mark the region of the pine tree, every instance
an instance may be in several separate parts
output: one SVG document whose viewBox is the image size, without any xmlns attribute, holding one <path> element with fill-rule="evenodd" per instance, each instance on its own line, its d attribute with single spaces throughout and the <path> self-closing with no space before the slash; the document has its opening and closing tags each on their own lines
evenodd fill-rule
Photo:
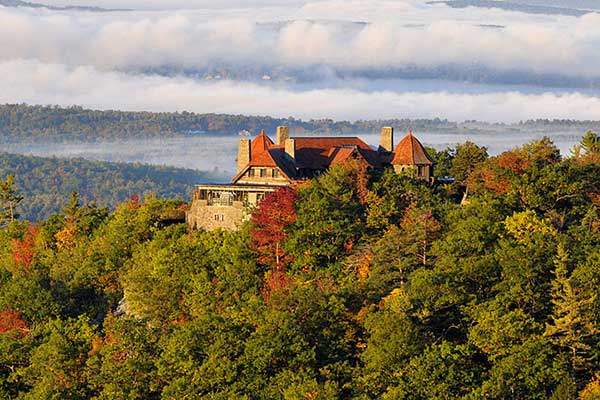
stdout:
<svg viewBox="0 0 600 400">
<path fill-rule="evenodd" d="M 4 181 L 0 181 L 0 225 L 6 225 L 15 221 L 20 216 L 16 211 L 16 206 L 24 199 L 18 193 L 14 186 L 14 175 L 8 175 Z"/>
<path fill-rule="evenodd" d="M 581 299 L 577 291 L 573 286 L 571 280 L 568 276 L 568 255 L 562 244 L 559 242 L 555 264 L 555 278 L 552 284 L 552 302 L 554 306 L 552 322 L 546 326 L 545 336 L 549 337 L 554 344 L 570 351 L 571 372 L 573 379 L 577 381 L 578 373 L 587 367 L 587 354 L 590 348 L 585 339 L 600 332 L 590 321 L 584 310 L 585 306 L 593 302 L 594 298 Z"/>
</svg>

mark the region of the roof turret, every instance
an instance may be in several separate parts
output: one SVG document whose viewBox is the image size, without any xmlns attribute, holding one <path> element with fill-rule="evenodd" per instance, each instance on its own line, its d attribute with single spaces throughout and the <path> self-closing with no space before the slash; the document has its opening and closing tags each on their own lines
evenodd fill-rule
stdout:
<svg viewBox="0 0 600 400">
<path fill-rule="evenodd" d="M 433 162 L 423 146 L 417 138 L 413 136 L 412 131 L 409 131 L 407 135 L 399 142 L 394 151 L 394 157 L 391 163 L 393 165 L 431 165 Z"/>
</svg>

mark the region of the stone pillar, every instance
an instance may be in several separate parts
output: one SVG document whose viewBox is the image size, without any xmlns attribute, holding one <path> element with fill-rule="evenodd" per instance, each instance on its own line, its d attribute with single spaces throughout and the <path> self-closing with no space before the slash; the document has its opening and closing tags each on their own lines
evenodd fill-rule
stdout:
<svg viewBox="0 0 600 400">
<path fill-rule="evenodd" d="M 278 126 L 276 130 L 276 143 L 277 145 L 284 144 L 287 139 L 289 139 L 289 127 L 287 126 Z"/>
<path fill-rule="evenodd" d="M 285 152 L 293 161 L 295 158 L 295 149 L 296 151 L 295 140 L 293 139 L 289 139 L 289 138 L 285 140 Z"/>
<path fill-rule="evenodd" d="M 381 131 L 380 146 L 380 150 L 383 150 L 388 152 L 392 152 L 394 149 L 393 150 L 394 143 L 393 132 L 393 128 L 391 127 L 383 127 Z"/>
<path fill-rule="evenodd" d="M 238 173 L 248 165 L 250 161 L 251 155 L 251 143 L 250 139 L 240 139 L 239 144 L 237 162 L 237 171 Z"/>
</svg>

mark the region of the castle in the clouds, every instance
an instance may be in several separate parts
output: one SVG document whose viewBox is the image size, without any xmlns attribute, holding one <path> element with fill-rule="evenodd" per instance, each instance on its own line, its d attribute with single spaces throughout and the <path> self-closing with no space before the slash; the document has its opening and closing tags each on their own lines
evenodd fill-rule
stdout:
<svg viewBox="0 0 600 400">
<path fill-rule="evenodd" d="M 394 148 L 394 138 L 393 127 L 382 127 L 379 149 L 374 150 L 358 137 L 290 137 L 288 126 L 279 126 L 274 142 L 263 132 L 254 139 L 240 139 L 237 162 L 237 174 L 228 185 L 197 185 L 194 191 L 191 208 L 186 214 L 186 219 L 190 228 L 210 230 L 218 228 L 235 229 L 247 216 L 247 211 L 257 204 L 267 194 L 282 186 L 295 185 L 306 180 L 317 177 L 332 166 L 352 159 L 365 164 L 368 168 L 379 169 L 392 168 L 398 173 L 411 174 L 417 178 L 433 181 L 433 162 L 418 139 L 410 131 Z"/>
</svg>

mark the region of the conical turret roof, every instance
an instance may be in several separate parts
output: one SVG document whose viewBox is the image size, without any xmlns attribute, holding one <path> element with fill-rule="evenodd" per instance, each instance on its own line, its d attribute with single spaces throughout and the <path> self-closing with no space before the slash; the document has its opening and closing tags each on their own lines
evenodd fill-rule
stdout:
<svg viewBox="0 0 600 400">
<path fill-rule="evenodd" d="M 409 133 L 399 142 L 394 151 L 394 157 L 391 163 L 393 165 L 429 165 L 433 164 L 432 160 L 418 139 L 414 136 L 410 130 Z"/>
</svg>

